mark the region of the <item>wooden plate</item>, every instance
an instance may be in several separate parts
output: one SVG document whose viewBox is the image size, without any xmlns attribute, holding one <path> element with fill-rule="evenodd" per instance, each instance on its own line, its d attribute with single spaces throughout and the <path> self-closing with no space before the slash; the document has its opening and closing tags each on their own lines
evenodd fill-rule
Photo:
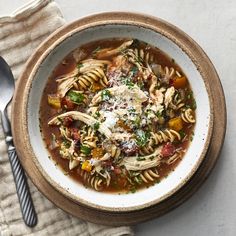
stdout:
<svg viewBox="0 0 236 236">
<path fill-rule="evenodd" d="M 188 199 L 199 187 L 207 177 L 214 166 L 219 156 L 224 140 L 226 125 L 226 109 L 224 95 L 220 81 L 212 63 L 200 47 L 186 34 L 174 26 L 162 20 L 148 16 L 130 13 L 116 13 L 112 12 L 90 16 L 77 21 L 65 27 L 61 30 L 54 33 L 47 41 L 50 45 L 68 29 L 74 29 L 81 25 L 95 22 L 108 20 L 113 21 L 124 19 L 128 22 L 137 21 L 148 26 L 158 28 L 159 32 L 165 32 L 165 35 L 170 34 L 176 38 L 176 43 L 184 45 L 191 53 L 191 57 L 193 61 L 197 66 L 202 76 L 208 80 L 212 85 L 210 93 L 213 98 L 213 118 L 214 116 L 213 124 L 214 128 L 212 137 L 207 154 L 200 167 L 194 175 L 180 190 L 170 197 L 154 206 L 140 210 L 125 212 L 108 212 L 101 210 L 96 210 L 74 202 L 62 195 L 56 190 L 46 181 L 37 168 L 26 148 L 24 148 L 25 142 L 23 135 L 23 125 L 19 120 L 20 114 L 22 113 L 23 105 L 22 93 L 26 87 L 27 79 L 35 64 L 28 62 L 24 71 L 21 77 L 18 81 L 17 88 L 13 101 L 12 126 L 15 145 L 22 164 L 31 179 L 36 186 L 45 196 L 59 207 L 75 216 L 91 222 L 108 225 L 112 225 L 116 226 L 121 225 L 135 224 L 161 215 L 173 209 Z M 43 51 L 38 50 L 29 60 L 37 61 Z"/>
</svg>

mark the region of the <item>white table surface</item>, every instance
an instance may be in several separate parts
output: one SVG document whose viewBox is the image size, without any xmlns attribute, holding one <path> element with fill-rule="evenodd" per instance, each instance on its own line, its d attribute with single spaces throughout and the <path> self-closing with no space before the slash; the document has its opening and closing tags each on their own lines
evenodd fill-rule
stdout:
<svg viewBox="0 0 236 236">
<path fill-rule="evenodd" d="M 179 1 L 173 0 L 69 0 L 56 0 L 61 7 L 63 13 L 65 18 L 69 22 L 90 14 L 105 11 L 129 11 L 142 12 L 159 17 L 179 27 L 193 38 L 205 51 L 211 59 L 217 70 L 224 88 L 226 98 L 228 114 L 228 127 L 224 147 L 217 165 L 208 179 L 196 194 L 185 203 L 173 211 L 157 219 L 144 223 L 138 225 L 134 227 L 137 236 L 169 236 L 173 235 L 178 236 L 214 236 L 218 235 L 231 236 L 236 236 L 236 145 L 235 141 L 236 133 L 236 126 L 234 122 L 236 118 L 235 106 L 236 100 L 236 0 L 183 0 Z M 9 14 L 18 7 L 25 3 L 29 2 L 29 0 L 0 0 L 0 15 L 5 15 Z"/>
</svg>

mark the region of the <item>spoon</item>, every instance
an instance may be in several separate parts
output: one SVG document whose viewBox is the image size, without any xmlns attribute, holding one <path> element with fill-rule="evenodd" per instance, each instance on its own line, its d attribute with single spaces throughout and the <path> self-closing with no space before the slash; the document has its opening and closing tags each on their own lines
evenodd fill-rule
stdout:
<svg viewBox="0 0 236 236">
<path fill-rule="evenodd" d="M 6 140 L 8 154 L 15 182 L 18 197 L 21 209 L 22 214 L 24 221 L 27 226 L 32 227 L 37 224 L 37 217 L 31 197 L 25 174 L 23 169 L 18 158 L 14 145 L 12 136 L 10 123 L 7 114 L 7 107 L 12 98 L 14 91 L 15 86 L 14 85 L 14 79 L 13 75 L 9 66 L 4 59 L 0 55 L 0 115 L 2 123 L 3 130 L 5 135 L 5 142 Z"/>
</svg>

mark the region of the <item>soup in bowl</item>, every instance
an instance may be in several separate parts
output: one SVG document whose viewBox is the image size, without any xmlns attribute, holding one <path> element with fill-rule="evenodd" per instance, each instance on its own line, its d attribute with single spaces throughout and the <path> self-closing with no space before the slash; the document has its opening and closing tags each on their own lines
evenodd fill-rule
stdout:
<svg viewBox="0 0 236 236">
<path fill-rule="evenodd" d="M 88 23 L 84 21 L 76 27 L 65 26 L 51 37 L 56 37 L 59 31 L 60 35 L 51 46 L 45 42 L 41 48 L 45 48 L 29 76 L 25 98 L 27 133 L 34 162 L 47 181 L 61 193 L 77 203 L 101 210 L 122 212 L 136 210 L 152 206 L 171 196 L 188 181 L 200 165 L 207 151 L 212 131 L 212 108 L 208 82 L 202 75 L 196 61 L 191 55 L 191 50 L 178 42 L 175 36 L 168 32 L 163 32 L 154 24 L 147 24 L 137 18 L 128 22 L 121 18 L 113 20 Z"/>
</svg>

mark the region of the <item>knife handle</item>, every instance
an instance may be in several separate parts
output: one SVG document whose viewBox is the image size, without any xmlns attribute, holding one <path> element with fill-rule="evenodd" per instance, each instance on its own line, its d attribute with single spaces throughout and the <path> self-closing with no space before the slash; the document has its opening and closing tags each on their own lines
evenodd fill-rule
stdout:
<svg viewBox="0 0 236 236">
<path fill-rule="evenodd" d="M 5 135 L 5 140 L 8 148 L 8 152 L 9 160 L 11 165 L 12 171 L 14 177 L 16 188 L 17 193 L 23 218 L 26 225 L 30 227 L 36 226 L 37 222 L 37 217 L 33 203 L 31 197 L 27 181 L 26 176 L 20 162 L 18 157 L 16 151 L 13 141 L 11 130 L 11 126 L 9 120 L 7 116 L 6 110 L 2 111 L 4 112 L 0 111 L 2 124 L 4 133 Z"/>
<path fill-rule="evenodd" d="M 15 147 L 12 146 L 8 148 L 8 153 L 11 166 L 15 182 L 18 197 L 20 205 L 23 218 L 26 225 L 30 227 L 34 227 L 37 223 L 37 217 L 33 203 L 31 197 L 26 177 L 16 152 Z"/>
</svg>

